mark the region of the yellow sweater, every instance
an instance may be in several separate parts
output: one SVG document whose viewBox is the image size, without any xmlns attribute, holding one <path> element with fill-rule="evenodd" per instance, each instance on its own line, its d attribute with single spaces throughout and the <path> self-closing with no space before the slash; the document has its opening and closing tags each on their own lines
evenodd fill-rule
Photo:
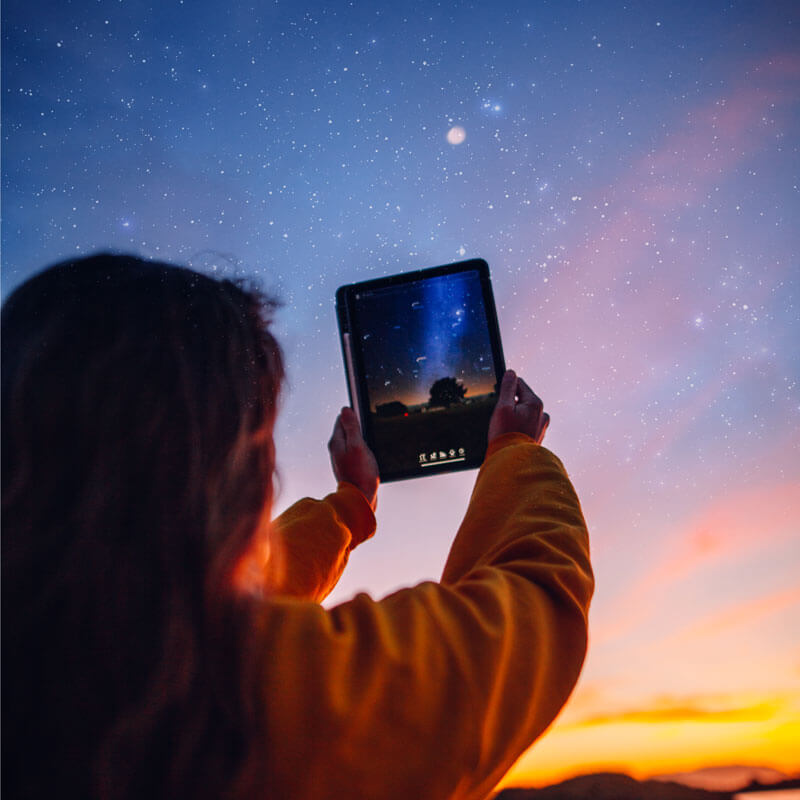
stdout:
<svg viewBox="0 0 800 800">
<path fill-rule="evenodd" d="M 278 798 L 353 798 L 419 800 L 430 798 L 484 798 L 523 751 L 548 727 L 567 699 L 577 679 L 586 651 L 588 607 L 593 588 L 586 529 L 577 497 L 558 458 L 522 434 L 507 434 L 492 443 L 479 473 L 466 515 L 455 539 L 440 582 L 425 582 L 376 601 L 363 594 L 328 611 L 317 604 L 336 584 L 351 549 L 374 533 L 374 516 L 362 494 L 346 482 L 322 501 L 304 499 L 276 519 L 275 532 L 283 552 L 281 575 L 273 576 L 273 593 L 262 601 L 250 642 L 264 655 L 257 662 L 260 707 L 265 708 L 264 753 L 270 779 L 267 796 Z"/>
</svg>

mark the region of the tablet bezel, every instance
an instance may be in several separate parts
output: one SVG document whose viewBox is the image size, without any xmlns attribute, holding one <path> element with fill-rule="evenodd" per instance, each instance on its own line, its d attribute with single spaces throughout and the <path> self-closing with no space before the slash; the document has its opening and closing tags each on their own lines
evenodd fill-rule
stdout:
<svg viewBox="0 0 800 800">
<path fill-rule="evenodd" d="M 362 350 L 358 345 L 361 340 L 361 332 L 352 312 L 354 295 L 358 293 L 415 283 L 424 280 L 458 273 L 477 272 L 480 284 L 492 355 L 496 381 L 498 385 L 505 371 L 505 365 L 497 315 L 488 263 L 481 258 L 462 261 L 359 282 L 338 287 L 336 294 L 336 306 L 340 337 L 351 406 L 356 410 L 364 438 L 371 449 L 375 450 L 375 439 L 373 434 Z M 382 482 L 387 482 L 469 469 L 479 467 L 485 456 L 485 451 L 466 458 L 463 462 L 439 464 L 396 471 L 386 474 L 382 472 L 380 476 Z"/>
</svg>

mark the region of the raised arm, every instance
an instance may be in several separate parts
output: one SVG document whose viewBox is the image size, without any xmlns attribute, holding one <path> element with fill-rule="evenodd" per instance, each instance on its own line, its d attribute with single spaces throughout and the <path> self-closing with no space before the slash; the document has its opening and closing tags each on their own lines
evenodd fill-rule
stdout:
<svg viewBox="0 0 800 800">
<path fill-rule="evenodd" d="M 373 535 L 376 525 L 373 511 L 362 492 L 350 483 L 340 482 L 337 491 L 320 500 L 304 498 L 293 505 L 274 520 L 270 537 L 271 545 L 264 588 L 267 595 L 282 595 L 320 602 L 332 591 L 341 576 L 352 549 Z"/>
<path fill-rule="evenodd" d="M 257 581 L 267 595 L 281 595 L 320 602 L 332 591 L 341 576 L 352 549 L 373 535 L 376 527 L 374 513 L 379 482 L 377 463 L 362 437 L 355 413 L 350 408 L 343 408 L 335 423 L 333 432 L 328 446 L 334 475 L 339 482 L 337 491 L 320 500 L 305 498 L 296 503 L 273 521 L 270 539 L 270 550 L 265 569 L 267 573 Z"/>
<path fill-rule="evenodd" d="M 484 798 L 509 767 L 554 719 L 576 682 L 586 650 L 588 607 L 593 587 L 586 529 L 576 495 L 558 459 L 529 436 L 511 431 L 495 435 L 440 583 L 427 582 L 376 601 L 363 594 L 331 610 L 285 598 L 264 605 L 249 645 L 264 654 L 257 671 L 263 711 L 264 751 L 273 792 L 299 799 L 356 796 L 389 798 Z"/>
</svg>

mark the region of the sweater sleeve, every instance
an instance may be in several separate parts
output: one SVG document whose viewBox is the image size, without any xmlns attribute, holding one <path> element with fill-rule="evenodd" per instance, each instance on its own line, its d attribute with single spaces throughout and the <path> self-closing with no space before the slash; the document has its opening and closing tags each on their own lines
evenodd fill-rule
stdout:
<svg viewBox="0 0 800 800">
<path fill-rule="evenodd" d="M 336 491 L 319 500 L 308 498 L 301 499 L 273 521 L 270 552 L 265 583 L 267 593 L 321 602 L 334 588 L 344 570 L 351 550 L 374 534 L 376 524 L 373 512 L 360 490 L 350 483 L 340 482 Z"/>
<path fill-rule="evenodd" d="M 494 442 L 479 473 L 473 495 L 439 583 L 427 582 L 395 593 L 377 602 L 363 593 L 331 610 L 281 597 L 265 604 L 250 642 L 264 653 L 253 679 L 263 693 L 266 766 L 274 795 L 298 798 L 482 798 L 557 715 L 576 682 L 586 651 L 588 607 L 593 588 L 586 530 L 578 500 L 558 459 L 525 436 L 511 434 Z"/>
</svg>

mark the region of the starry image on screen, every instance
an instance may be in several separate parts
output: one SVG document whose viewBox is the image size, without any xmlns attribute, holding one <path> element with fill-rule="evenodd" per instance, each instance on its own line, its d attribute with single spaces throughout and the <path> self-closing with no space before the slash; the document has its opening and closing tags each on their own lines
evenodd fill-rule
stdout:
<svg viewBox="0 0 800 800">
<path fill-rule="evenodd" d="M 423 473 L 479 463 L 486 451 L 488 423 L 496 401 L 497 378 L 480 277 L 476 270 L 430 277 L 410 283 L 355 294 L 354 313 L 358 321 L 359 339 L 368 404 L 366 430 L 374 448 L 382 475 Z"/>
</svg>

